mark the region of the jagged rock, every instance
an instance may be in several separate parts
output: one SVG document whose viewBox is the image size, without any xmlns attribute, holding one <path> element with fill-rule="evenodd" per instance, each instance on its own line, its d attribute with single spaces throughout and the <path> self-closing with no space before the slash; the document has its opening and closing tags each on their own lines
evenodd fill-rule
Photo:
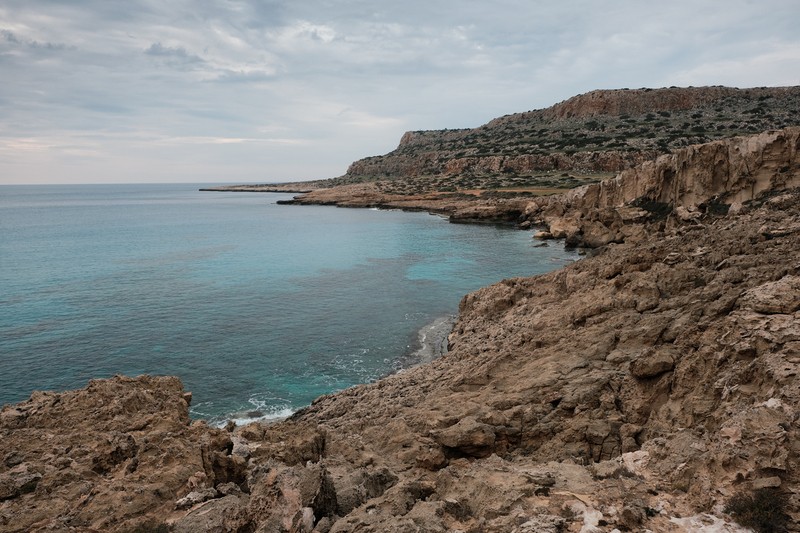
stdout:
<svg viewBox="0 0 800 533">
<path fill-rule="evenodd" d="M 625 503 L 618 520 L 618 525 L 629 531 L 635 531 L 641 528 L 642 524 L 646 518 L 646 514 L 643 503 L 640 501 L 630 501 Z"/>
<path fill-rule="evenodd" d="M 213 499 L 192 510 L 187 514 L 170 524 L 172 533 L 194 533 L 198 532 L 217 533 L 225 533 L 246 530 L 249 521 L 244 514 L 246 503 L 235 496 L 229 495 L 217 499 Z"/>
<path fill-rule="evenodd" d="M 242 435 L 248 437 L 252 445 L 249 449 L 251 458 L 257 461 L 272 458 L 279 460 L 289 465 L 302 464 L 309 461 L 314 462 L 319 461 L 324 452 L 326 444 L 326 434 L 317 424 L 295 424 L 290 420 L 279 426 L 274 425 L 264 429 L 261 433 L 249 426 L 246 427 Z"/>
<path fill-rule="evenodd" d="M 631 169 L 625 170 L 612 179 L 575 189 L 564 195 L 534 199 L 525 209 L 525 217 L 533 223 L 548 225 L 554 236 L 553 223 L 560 230 L 565 227 L 565 220 L 573 221 L 564 231 L 564 236 L 571 235 L 582 245 L 590 246 L 603 245 L 610 237 L 610 232 L 598 231 L 599 226 L 591 220 L 591 215 L 609 208 L 618 209 L 632 205 L 649 211 L 651 219 L 657 220 L 678 209 L 678 218 L 695 219 L 693 213 L 711 209 L 708 205 L 736 206 L 737 211 L 743 202 L 750 201 L 763 191 L 778 191 L 800 186 L 800 128 L 788 128 L 783 130 L 766 132 L 756 136 L 727 139 L 681 149 Z M 581 241 L 578 237 L 588 229 L 598 235 L 591 241 Z M 553 204 L 561 204 L 560 209 L 554 209 Z"/>
<path fill-rule="evenodd" d="M 554 237 L 552 238 L 561 239 L 574 238 L 581 230 L 581 226 L 577 220 L 570 218 L 556 218 L 549 221 L 549 233 Z"/>
<path fill-rule="evenodd" d="M 211 499 L 216 498 L 220 495 L 215 488 L 206 488 L 199 490 L 193 491 L 182 498 L 176 501 L 175 506 L 178 509 L 187 509 L 193 506 Z"/>
<path fill-rule="evenodd" d="M 472 417 L 465 417 L 452 426 L 433 435 L 434 440 L 446 448 L 465 455 L 479 457 L 485 457 L 492 453 L 496 438 L 494 427 L 479 422 Z"/>
<path fill-rule="evenodd" d="M 586 221 L 581 227 L 582 236 L 580 242 L 588 247 L 595 248 L 607 245 L 617 239 L 617 232 L 598 221 Z"/>
<path fill-rule="evenodd" d="M 212 479 L 211 465 L 203 460 L 218 442 L 211 438 L 219 432 L 204 425 L 189 425 L 188 409 L 180 381 L 172 377 L 151 377 L 127 378 L 118 376 L 107 380 L 92 380 L 85 389 L 60 393 L 35 392 L 28 401 L 3 409 L 0 418 L 0 446 L 17 454 L 8 456 L 0 468 L 0 492 L 15 496 L 7 500 L 0 510 L 0 530 L 25 532 L 56 527 L 68 515 L 72 527 L 99 530 L 131 530 L 145 515 L 161 519 L 175 509 L 175 501 L 191 492 L 187 482 L 197 471 Z"/>
<path fill-rule="evenodd" d="M 672 370 L 675 366 L 675 355 L 674 350 L 663 347 L 647 349 L 644 353 L 640 354 L 631 364 L 631 373 L 637 378 L 642 379 L 651 378 Z"/>
<path fill-rule="evenodd" d="M 92 460 L 92 469 L 99 474 L 104 475 L 114 469 L 114 467 L 127 460 L 135 457 L 138 451 L 138 446 L 133 436 L 114 432 L 107 438 L 102 450 L 98 450 L 100 453 L 94 456 Z"/>
<path fill-rule="evenodd" d="M 306 466 L 291 466 L 277 465 L 268 469 L 258 469 L 251 474 L 248 484 L 251 488 L 246 513 L 252 522 L 259 524 L 259 528 L 264 531 L 293 531 L 310 533 L 307 509 L 310 509 L 315 520 L 335 515 L 338 507 L 335 487 L 325 467 L 319 464 L 310 464 Z"/>
<path fill-rule="evenodd" d="M 790 314 L 800 309 L 800 276 L 787 275 L 776 281 L 769 282 L 749 290 L 740 298 L 739 303 L 740 307 L 764 314 Z"/>
<path fill-rule="evenodd" d="M 447 463 L 447 458 L 440 446 L 429 446 L 422 449 L 417 455 L 416 462 L 418 466 L 425 469 L 434 471 L 443 468 Z"/>
<path fill-rule="evenodd" d="M 381 495 L 398 481 L 398 477 L 385 468 L 373 469 L 362 468 L 333 481 L 337 503 L 336 514 L 343 516 L 347 514 L 370 499 Z"/>
<path fill-rule="evenodd" d="M 33 492 L 42 477 L 41 473 L 34 472 L 30 472 L 26 469 L 15 469 L 18 471 L 8 474 L 0 474 L 0 501 L 18 497 L 23 494 Z"/>
<path fill-rule="evenodd" d="M 800 339 L 796 293 L 800 262 L 800 204 L 800 190 L 786 188 L 798 178 L 796 129 L 687 150 L 629 173 L 641 177 L 649 199 L 632 207 L 648 212 L 647 221 L 626 222 L 611 201 L 638 189 L 626 179 L 547 200 L 539 214 L 600 224 L 624 237 L 561 269 L 541 276 L 506 280 L 464 296 L 449 340 L 452 350 L 431 363 L 323 397 L 285 421 L 224 431 L 190 419 L 181 383 L 175 378 L 138 377 L 92 381 L 84 390 L 59 393 L 35 392 L 28 401 L 0 409 L 0 531 L 131 531 L 170 527 L 177 531 L 329 531 L 333 532 L 478 531 L 485 533 L 601 529 L 670 531 L 698 513 L 721 508 L 729 496 L 744 488 L 779 486 L 787 495 L 787 511 L 796 523 L 800 518 L 798 436 Z M 680 222 L 673 214 L 675 205 L 696 204 L 701 221 Z M 217 496 L 182 510 L 174 507 L 192 492 Z M 705 196 L 724 181 L 733 195 Z M 726 213 L 717 202 L 734 199 L 742 204 Z M 696 168 L 714 163 L 722 174 Z M 657 174 L 664 183 L 647 181 Z"/>
</svg>

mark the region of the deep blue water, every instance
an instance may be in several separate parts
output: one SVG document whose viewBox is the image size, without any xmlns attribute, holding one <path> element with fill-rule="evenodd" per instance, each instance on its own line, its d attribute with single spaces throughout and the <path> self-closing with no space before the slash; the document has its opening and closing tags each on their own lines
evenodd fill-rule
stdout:
<svg viewBox="0 0 800 533">
<path fill-rule="evenodd" d="M 530 233 L 492 226 L 456 225 L 429 214 L 328 207 L 277 206 L 274 202 L 292 195 L 199 192 L 196 185 L 76 185 L 70 186 L 0 186 L 0 404 L 25 400 L 33 390 L 61 390 L 83 387 L 89 379 L 121 374 L 179 375 L 193 395 L 192 415 L 220 422 L 228 417 L 279 416 L 306 404 L 319 395 L 375 379 L 412 362 L 418 331 L 438 318 L 456 313 L 459 300 L 466 293 L 503 278 L 551 271 L 576 257 L 558 245 L 534 248 Z"/>
</svg>

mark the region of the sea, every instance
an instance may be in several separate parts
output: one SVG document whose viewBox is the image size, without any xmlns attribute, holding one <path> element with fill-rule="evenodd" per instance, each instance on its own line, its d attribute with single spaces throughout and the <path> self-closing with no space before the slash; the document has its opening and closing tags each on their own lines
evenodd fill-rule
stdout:
<svg viewBox="0 0 800 533">
<path fill-rule="evenodd" d="M 190 415 L 216 425 L 282 418 L 322 395 L 374 380 L 437 356 L 464 294 L 505 278 L 543 273 L 575 260 L 576 255 L 557 243 L 540 248 L 528 232 L 500 226 L 452 224 L 440 216 L 390 210 L 277 205 L 292 194 L 200 192 L 201 184 L 0 186 L 0 405 L 26 400 L 34 390 L 66 390 L 84 387 L 89 380 L 117 375 L 177 375 L 193 395 Z"/>
</svg>

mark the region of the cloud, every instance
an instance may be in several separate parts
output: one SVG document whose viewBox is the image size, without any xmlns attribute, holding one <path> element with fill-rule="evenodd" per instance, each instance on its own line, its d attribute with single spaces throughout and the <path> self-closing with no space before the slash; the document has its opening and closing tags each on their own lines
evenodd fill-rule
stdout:
<svg viewBox="0 0 800 533">
<path fill-rule="evenodd" d="M 250 144 L 265 144 L 288 145 L 301 145 L 308 144 L 308 141 L 304 139 L 272 138 L 267 137 L 261 138 L 243 138 L 190 136 L 188 137 L 175 137 L 159 139 L 157 142 L 161 144 L 205 145 Z"/>
<path fill-rule="evenodd" d="M 165 47 L 159 42 L 151 44 L 144 52 L 146 55 L 165 58 L 174 59 L 181 63 L 204 63 L 203 59 L 196 55 L 190 54 L 183 47 Z"/>
<path fill-rule="evenodd" d="M 800 49 L 796 45 L 776 45 L 767 47 L 770 51 L 757 55 L 736 59 L 717 59 L 696 66 L 688 70 L 675 73 L 673 77 L 675 83 L 687 85 L 691 84 L 702 85 L 720 84 L 747 87 L 759 86 L 764 85 L 764 80 L 770 80 L 770 85 L 786 86 L 800 85 Z"/>
<path fill-rule="evenodd" d="M 195 3 L 136 0 L 121 3 L 98 0 L 5 0 L 0 7 L 0 117 L 0 180 L 28 182 L 62 175 L 81 180 L 140 179 L 189 181 L 221 175 L 232 181 L 265 180 L 274 172 L 277 180 L 339 176 L 353 159 L 393 150 L 405 129 L 473 127 L 501 115 L 545 106 L 595 88 L 719 84 L 743 86 L 794 84 L 800 71 L 800 36 L 795 29 L 799 11 L 794 0 L 706 2 L 675 1 L 658 6 L 633 0 L 566 0 L 559 2 L 500 0 L 490 3 L 467 0 L 388 2 L 353 0 L 292 2 L 288 0 L 207 0 Z M 125 167 L 125 176 L 109 169 Z"/>
</svg>

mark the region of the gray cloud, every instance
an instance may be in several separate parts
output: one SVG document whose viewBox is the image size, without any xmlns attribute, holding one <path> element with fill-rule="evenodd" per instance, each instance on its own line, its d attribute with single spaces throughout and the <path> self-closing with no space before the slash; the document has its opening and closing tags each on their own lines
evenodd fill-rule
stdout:
<svg viewBox="0 0 800 533">
<path fill-rule="evenodd" d="M 98 0 L 6 0 L 0 7 L 0 117 L 0 180 L 19 182 L 72 180 L 257 181 L 328 177 L 341 174 L 353 159 L 392 150 L 406 129 L 476 126 L 502 114 L 547 106 L 576 94 L 598 88 L 721 84 L 743 86 L 800 84 L 800 10 L 794 0 L 675 1 L 658 7 L 634 0 L 557 2 L 500 0 L 491 3 L 466 0 L 379 2 L 372 0 L 270 0 L 206 0 L 192 3 L 137 0 L 121 3 Z"/>
<path fill-rule="evenodd" d="M 159 42 L 153 44 L 143 52 L 147 55 L 159 57 L 164 57 L 175 58 L 186 63 L 201 63 L 204 61 L 198 55 L 189 54 L 183 47 L 165 47 Z"/>
</svg>

